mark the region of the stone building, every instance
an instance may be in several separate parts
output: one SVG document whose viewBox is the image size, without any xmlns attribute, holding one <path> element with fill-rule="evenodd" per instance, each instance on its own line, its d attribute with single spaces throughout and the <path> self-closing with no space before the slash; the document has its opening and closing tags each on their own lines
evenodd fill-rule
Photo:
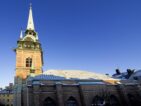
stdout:
<svg viewBox="0 0 141 106">
<path fill-rule="evenodd" d="M 120 80 L 112 78 L 109 76 L 85 71 L 71 70 L 49 70 L 45 72 L 42 71 L 43 59 L 43 54 L 40 42 L 39 41 L 37 33 L 35 30 L 34 25 L 32 13 L 32 9 L 30 6 L 29 15 L 29 16 L 27 28 L 24 34 L 21 32 L 20 38 L 17 43 L 17 48 L 15 49 L 16 55 L 16 73 L 15 77 L 14 100 L 14 106 L 141 106 L 141 100 L 139 99 L 141 96 L 141 87 L 138 81 L 130 80 Z"/>
<path fill-rule="evenodd" d="M 13 84 L 11 83 L 10 82 L 9 86 L 7 86 L 4 90 L 3 88 L 0 92 L 0 106 L 13 106 L 14 93 L 13 92 Z"/>
</svg>

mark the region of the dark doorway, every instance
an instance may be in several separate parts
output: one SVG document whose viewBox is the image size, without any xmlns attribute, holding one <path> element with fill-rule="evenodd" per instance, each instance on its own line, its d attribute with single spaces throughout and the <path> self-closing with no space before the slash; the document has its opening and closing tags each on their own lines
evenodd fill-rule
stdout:
<svg viewBox="0 0 141 106">
<path fill-rule="evenodd" d="M 56 104 L 53 99 L 52 99 L 49 97 L 44 100 L 44 105 L 42 106 L 56 106 Z"/>
<path fill-rule="evenodd" d="M 94 98 L 91 106 L 105 106 L 105 102 L 104 98 L 98 96 L 94 96 L 96 97 Z"/>
<path fill-rule="evenodd" d="M 78 106 L 76 99 L 74 97 L 70 97 L 67 101 L 66 106 Z"/>
</svg>

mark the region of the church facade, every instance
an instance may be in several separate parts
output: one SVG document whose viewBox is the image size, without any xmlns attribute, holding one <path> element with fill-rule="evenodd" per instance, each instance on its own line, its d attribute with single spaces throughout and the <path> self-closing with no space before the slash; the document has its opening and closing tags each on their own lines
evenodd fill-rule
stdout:
<svg viewBox="0 0 141 106">
<path fill-rule="evenodd" d="M 45 72 L 44 73 L 42 69 L 43 63 L 43 53 L 41 45 L 39 41 L 37 32 L 35 31 L 32 13 L 32 7 L 30 7 L 27 28 L 25 32 L 21 32 L 20 37 L 17 43 L 17 48 L 15 49 L 16 55 L 16 73 L 15 77 L 14 98 L 14 106 L 141 106 L 141 99 L 140 101 L 141 93 L 141 87 L 139 82 L 138 81 L 128 80 L 120 80 L 114 79 L 106 75 L 102 75 L 90 72 L 81 71 L 75 70 L 76 71 L 60 70 L 52 70 Z"/>
</svg>

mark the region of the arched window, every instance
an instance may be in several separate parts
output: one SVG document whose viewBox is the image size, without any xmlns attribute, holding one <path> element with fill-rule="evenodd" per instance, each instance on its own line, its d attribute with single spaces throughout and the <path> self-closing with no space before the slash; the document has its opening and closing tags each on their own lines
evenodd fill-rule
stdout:
<svg viewBox="0 0 141 106">
<path fill-rule="evenodd" d="M 105 102 L 104 98 L 98 96 L 94 96 L 96 97 L 94 98 L 91 106 L 105 106 Z"/>
<path fill-rule="evenodd" d="M 26 57 L 26 67 L 31 67 L 32 65 L 32 58 L 28 57 L 27 59 Z"/>
<path fill-rule="evenodd" d="M 74 97 L 70 97 L 67 101 L 66 106 L 78 106 L 76 99 Z"/>
<path fill-rule="evenodd" d="M 120 106 L 119 102 L 116 96 L 112 95 L 110 97 L 110 104 L 109 102 L 110 106 Z"/>
<path fill-rule="evenodd" d="M 56 106 L 56 104 L 53 99 L 52 99 L 49 97 L 44 100 L 44 105 L 42 106 Z"/>
</svg>

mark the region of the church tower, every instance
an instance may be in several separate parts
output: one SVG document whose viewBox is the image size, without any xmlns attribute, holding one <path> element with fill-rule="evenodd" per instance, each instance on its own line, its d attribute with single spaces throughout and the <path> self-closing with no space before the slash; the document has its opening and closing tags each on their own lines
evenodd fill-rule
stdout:
<svg viewBox="0 0 141 106">
<path fill-rule="evenodd" d="M 15 49 L 16 55 L 16 77 L 23 78 L 21 79 L 26 79 L 27 77 L 28 76 L 32 74 L 37 75 L 37 74 L 41 74 L 42 73 L 43 59 L 43 55 L 41 45 L 38 39 L 38 35 L 36 31 L 35 30 L 33 18 L 32 12 L 32 8 L 30 4 L 29 15 L 26 31 L 25 32 L 21 31 L 19 40 L 17 42 L 17 48 Z"/>
</svg>

